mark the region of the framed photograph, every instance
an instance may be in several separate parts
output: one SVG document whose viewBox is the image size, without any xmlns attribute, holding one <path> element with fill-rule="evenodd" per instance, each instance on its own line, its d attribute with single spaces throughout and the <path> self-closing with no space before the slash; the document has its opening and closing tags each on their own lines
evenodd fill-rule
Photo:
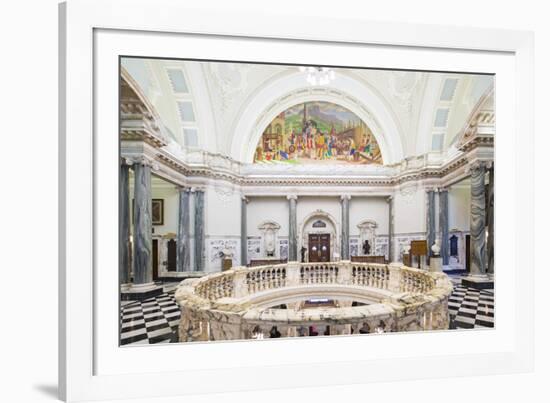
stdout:
<svg viewBox="0 0 550 403">
<path fill-rule="evenodd" d="M 533 152 L 532 101 L 532 35 L 528 33 L 452 27 L 436 27 L 361 21 L 318 20 L 305 16 L 286 16 L 275 29 L 268 15 L 212 15 L 165 0 L 104 3 L 76 0 L 60 5 L 62 123 L 60 137 L 61 172 L 60 357 L 60 392 L 66 401 L 179 395 L 267 389 L 275 382 L 282 388 L 531 371 L 533 364 L 533 199 L 532 164 L 519 161 L 520 154 Z"/>
</svg>

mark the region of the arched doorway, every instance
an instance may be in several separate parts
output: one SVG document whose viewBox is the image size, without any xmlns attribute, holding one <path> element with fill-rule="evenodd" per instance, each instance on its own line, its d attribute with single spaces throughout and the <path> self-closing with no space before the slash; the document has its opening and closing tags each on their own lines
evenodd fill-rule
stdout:
<svg viewBox="0 0 550 403">
<path fill-rule="evenodd" d="M 322 262 L 335 261 L 339 255 L 339 234 L 338 229 L 339 225 L 335 219 L 328 213 L 321 210 L 317 210 L 305 217 L 300 226 L 300 247 L 301 251 L 300 258 L 303 254 L 303 261 L 308 262 Z"/>
</svg>

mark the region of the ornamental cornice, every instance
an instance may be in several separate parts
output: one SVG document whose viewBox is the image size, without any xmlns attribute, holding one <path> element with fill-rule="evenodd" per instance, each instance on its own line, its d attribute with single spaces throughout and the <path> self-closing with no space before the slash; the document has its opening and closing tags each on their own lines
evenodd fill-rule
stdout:
<svg viewBox="0 0 550 403">
<path fill-rule="evenodd" d="M 494 137 L 491 135 L 478 135 L 473 137 L 469 140 L 460 146 L 459 150 L 464 152 L 468 152 L 478 147 L 488 147 L 486 146 L 493 147 L 494 145 Z"/>
<path fill-rule="evenodd" d="M 242 164 L 224 156 L 204 152 L 204 158 L 193 164 L 183 162 L 179 158 L 163 149 L 156 148 L 154 155 L 154 160 L 187 178 L 206 179 L 226 181 L 243 187 L 250 186 L 311 187 L 332 186 L 369 187 L 389 187 L 400 186 L 406 183 L 432 179 L 441 180 L 469 165 L 474 161 L 482 159 L 492 158 L 489 154 L 485 156 L 476 151 L 480 148 L 493 146 L 493 136 L 475 137 L 469 144 L 468 149 L 441 166 L 421 166 L 413 168 L 406 168 L 400 172 L 391 174 L 387 176 L 375 175 L 367 176 L 351 175 L 317 176 L 309 174 L 303 175 L 293 173 L 277 174 L 243 174 L 241 168 Z M 212 162 L 214 166 L 209 166 L 206 162 Z M 132 155 L 128 158 L 135 158 L 137 155 Z"/>
</svg>

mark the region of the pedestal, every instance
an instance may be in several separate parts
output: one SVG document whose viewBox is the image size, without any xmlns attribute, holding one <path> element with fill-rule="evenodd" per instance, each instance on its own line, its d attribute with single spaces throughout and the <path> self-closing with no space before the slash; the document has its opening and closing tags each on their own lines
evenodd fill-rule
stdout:
<svg viewBox="0 0 550 403">
<path fill-rule="evenodd" d="M 493 277 L 488 276 L 484 275 L 472 275 L 474 276 L 469 276 L 462 279 L 462 286 L 471 288 L 480 289 L 494 289 L 494 281 Z"/>
<path fill-rule="evenodd" d="M 121 300 L 126 301 L 141 301 L 161 295 L 163 292 L 163 286 L 158 286 L 153 283 L 148 284 L 132 285 L 132 286 L 121 289 Z"/>
<path fill-rule="evenodd" d="M 226 258 L 222 259 L 222 271 L 224 271 L 228 270 L 232 268 L 233 264 L 232 258 Z"/>
<path fill-rule="evenodd" d="M 432 272 L 442 272 L 443 262 L 443 261 L 442 257 L 438 256 L 434 256 L 430 258 L 430 262 L 429 271 Z"/>
</svg>

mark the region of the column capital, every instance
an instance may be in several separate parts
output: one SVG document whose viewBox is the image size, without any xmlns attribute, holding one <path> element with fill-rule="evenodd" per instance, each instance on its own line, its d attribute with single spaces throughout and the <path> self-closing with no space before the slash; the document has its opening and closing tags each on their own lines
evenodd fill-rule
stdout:
<svg viewBox="0 0 550 403">
<path fill-rule="evenodd" d="M 287 200 L 297 200 L 298 198 L 298 196 L 296 195 L 288 195 L 286 196 Z"/>
<path fill-rule="evenodd" d="M 488 169 L 492 168 L 493 164 L 493 161 L 485 160 L 473 160 L 468 164 L 467 171 L 470 173 L 482 169 Z"/>
<path fill-rule="evenodd" d="M 345 195 L 341 195 L 340 198 L 342 201 L 345 200 L 349 200 L 351 199 L 351 195 L 347 194 L 343 194 Z"/>
<path fill-rule="evenodd" d="M 190 192 L 191 190 L 192 189 L 188 186 L 186 186 L 176 185 L 175 187 L 178 192 Z"/>
<path fill-rule="evenodd" d="M 393 201 L 393 197 L 394 196 L 390 195 L 385 198 L 387 203 L 391 203 Z"/>
<path fill-rule="evenodd" d="M 249 198 L 245 195 L 243 195 L 242 194 L 241 199 L 244 203 L 248 203 L 250 202 Z"/>
<path fill-rule="evenodd" d="M 126 157 L 122 157 L 121 156 L 120 161 L 121 166 L 131 166 L 135 163 L 134 162 L 131 158 Z"/>
<path fill-rule="evenodd" d="M 146 155 L 142 154 L 139 155 L 122 157 L 126 160 L 126 163 L 130 165 L 134 165 L 139 164 L 137 165 L 147 166 L 153 169 L 153 170 L 157 170 L 161 169 L 159 163 L 150 157 Z"/>
<path fill-rule="evenodd" d="M 190 187 L 190 191 L 195 193 L 202 192 L 203 192 L 204 194 L 205 190 L 203 187 L 197 186 L 192 186 L 194 187 Z"/>
</svg>

